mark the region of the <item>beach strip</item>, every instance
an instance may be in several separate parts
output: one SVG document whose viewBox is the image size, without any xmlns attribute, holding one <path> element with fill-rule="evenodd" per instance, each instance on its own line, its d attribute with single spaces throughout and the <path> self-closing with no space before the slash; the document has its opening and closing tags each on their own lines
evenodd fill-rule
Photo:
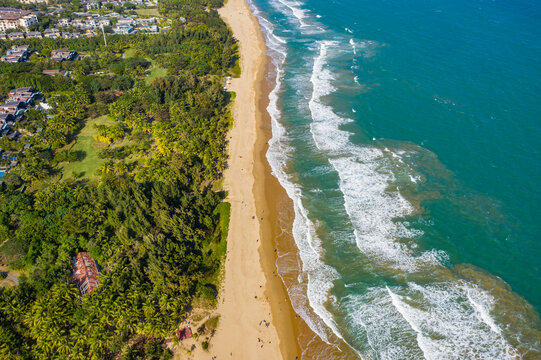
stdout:
<svg viewBox="0 0 541 360">
<path fill-rule="evenodd" d="M 228 200 L 231 204 L 231 215 L 228 238 L 228 247 L 223 284 L 217 311 L 220 315 L 219 325 L 207 352 L 197 351 L 196 358 L 273 359 L 291 359 L 300 358 L 293 313 L 284 287 L 280 278 L 276 275 L 274 246 L 261 246 L 263 241 L 272 242 L 272 235 L 262 232 L 261 217 L 257 210 L 265 207 L 255 201 L 265 201 L 262 197 L 256 197 L 255 183 L 264 179 L 255 179 L 254 163 L 265 161 L 261 156 L 261 147 L 256 146 L 257 139 L 262 139 L 260 125 L 263 120 L 262 115 L 266 111 L 263 99 L 269 94 L 265 90 L 265 76 L 267 63 L 266 46 L 258 23 L 245 0 L 229 0 L 219 13 L 231 28 L 240 45 L 241 63 L 241 78 L 231 80 L 228 90 L 236 92 L 236 96 L 233 109 L 234 123 L 229 135 L 229 150 L 230 160 L 225 175 L 225 188 L 228 192 Z M 265 169 L 259 165 L 257 169 Z"/>
</svg>

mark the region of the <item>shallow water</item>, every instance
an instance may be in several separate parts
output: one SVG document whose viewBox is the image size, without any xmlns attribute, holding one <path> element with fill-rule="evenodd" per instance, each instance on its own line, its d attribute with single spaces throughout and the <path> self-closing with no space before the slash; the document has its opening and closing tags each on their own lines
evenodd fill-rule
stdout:
<svg viewBox="0 0 541 360">
<path fill-rule="evenodd" d="M 541 309 L 540 228 L 540 192 L 541 88 L 541 65 L 540 8 L 538 4 L 458 0 L 449 4 L 433 1 L 396 2 L 255 0 L 252 6 L 262 25 L 275 71 L 268 76 L 276 85 L 269 97 L 273 131 L 267 156 L 274 173 L 294 203 L 293 235 L 298 249 L 298 262 L 278 263 L 282 277 L 295 274 L 296 282 L 287 281 L 294 308 L 324 341 L 342 348 L 346 347 L 365 359 L 504 359 L 541 357 L 541 324 L 536 310 Z"/>
</svg>

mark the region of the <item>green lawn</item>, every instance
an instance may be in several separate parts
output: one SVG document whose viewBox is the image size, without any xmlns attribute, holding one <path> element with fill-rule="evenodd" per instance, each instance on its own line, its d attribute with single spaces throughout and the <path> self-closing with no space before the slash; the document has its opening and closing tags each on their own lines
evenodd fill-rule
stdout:
<svg viewBox="0 0 541 360">
<path fill-rule="evenodd" d="M 146 82 L 146 84 L 151 84 L 154 79 L 158 77 L 166 77 L 167 75 L 167 69 L 157 66 L 153 66 L 150 71 L 150 73 L 145 80 Z"/>
<path fill-rule="evenodd" d="M 135 49 L 130 48 L 126 50 L 123 55 L 124 58 L 132 58 L 137 56 Z"/>
<path fill-rule="evenodd" d="M 135 10 L 138 15 L 148 16 L 157 17 L 161 17 L 161 16 L 159 12 L 156 8 L 151 8 L 147 9 L 137 9 Z"/>
<path fill-rule="evenodd" d="M 96 169 L 105 161 L 97 157 L 100 149 L 94 146 L 94 144 L 99 144 L 94 138 L 97 132 L 93 125 L 108 125 L 114 123 L 105 116 L 102 116 L 97 118 L 87 120 L 86 124 L 77 137 L 77 140 L 72 150 L 84 151 L 86 155 L 83 160 L 65 164 L 62 167 L 62 171 L 65 178 L 73 177 L 73 172 L 80 174 L 80 176 L 89 179 L 99 179 L 94 174 Z"/>
<path fill-rule="evenodd" d="M 230 70 L 230 73 L 233 78 L 240 78 L 241 74 L 240 60 L 236 60 L 234 67 Z"/>
</svg>

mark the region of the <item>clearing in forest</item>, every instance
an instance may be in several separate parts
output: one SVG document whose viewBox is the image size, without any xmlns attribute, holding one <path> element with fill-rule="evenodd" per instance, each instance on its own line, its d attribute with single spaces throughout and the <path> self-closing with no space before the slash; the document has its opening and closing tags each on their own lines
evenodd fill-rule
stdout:
<svg viewBox="0 0 541 360">
<path fill-rule="evenodd" d="M 94 125 L 110 125 L 114 123 L 108 119 L 106 115 L 95 118 L 86 120 L 85 125 L 78 135 L 76 142 L 71 149 L 74 151 L 82 151 L 86 154 L 82 160 L 64 164 L 62 167 L 64 178 L 70 178 L 74 176 L 74 173 L 81 177 L 96 180 L 99 178 L 94 175 L 95 171 L 105 160 L 98 157 L 98 154 L 101 149 L 106 147 L 108 145 L 97 142 L 93 137 L 97 135 L 97 131 Z"/>
</svg>

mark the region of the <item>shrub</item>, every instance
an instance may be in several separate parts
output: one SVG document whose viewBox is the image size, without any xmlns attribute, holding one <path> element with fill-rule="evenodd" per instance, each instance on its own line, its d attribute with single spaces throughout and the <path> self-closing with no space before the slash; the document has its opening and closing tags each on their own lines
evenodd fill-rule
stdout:
<svg viewBox="0 0 541 360">
<path fill-rule="evenodd" d="M 3 180 L 7 186 L 19 187 L 20 186 L 24 183 L 23 182 L 20 176 L 14 173 L 10 172 L 11 173 L 8 173 L 3 176 Z"/>
</svg>

